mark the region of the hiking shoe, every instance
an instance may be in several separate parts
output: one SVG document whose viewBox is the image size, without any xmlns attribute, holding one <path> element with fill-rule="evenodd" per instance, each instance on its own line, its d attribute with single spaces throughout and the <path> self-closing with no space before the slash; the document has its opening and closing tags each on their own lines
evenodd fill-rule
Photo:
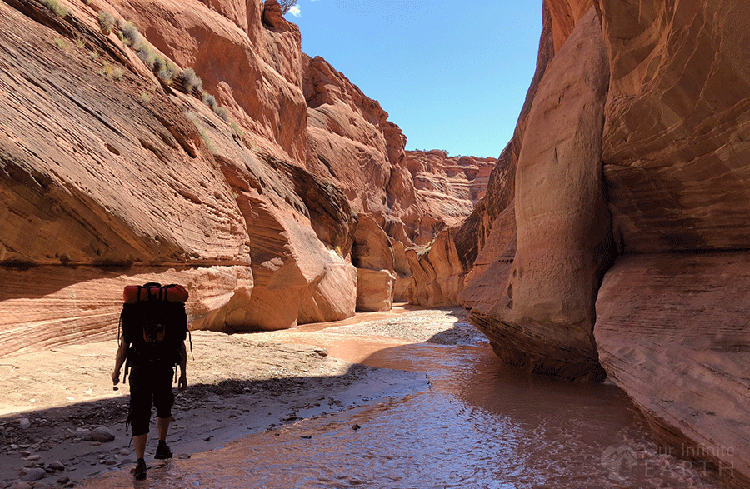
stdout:
<svg viewBox="0 0 750 489">
<path fill-rule="evenodd" d="M 143 458 L 139 458 L 137 461 L 136 467 L 134 471 L 134 476 L 136 480 L 144 480 L 147 476 L 147 470 L 148 468 Z"/>
<path fill-rule="evenodd" d="M 172 458 L 172 453 L 169 447 L 165 441 L 160 440 L 158 444 L 154 458 L 160 460 Z"/>
</svg>

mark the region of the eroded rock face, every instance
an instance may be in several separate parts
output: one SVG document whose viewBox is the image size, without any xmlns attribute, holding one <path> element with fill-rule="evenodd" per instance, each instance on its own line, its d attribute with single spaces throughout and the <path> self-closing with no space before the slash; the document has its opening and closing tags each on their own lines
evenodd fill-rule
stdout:
<svg viewBox="0 0 750 489">
<path fill-rule="evenodd" d="M 750 37 L 746 21 L 750 16 L 750 3 L 731 0 L 681 2 L 677 4 L 653 2 L 638 3 L 601 0 L 600 5 L 604 32 L 611 55 L 612 73 L 603 140 L 604 177 L 607 184 L 616 238 L 623 252 L 653 252 L 686 250 L 745 249 L 750 243 L 750 188 L 747 184 L 750 173 L 750 80 Z"/>
<path fill-rule="evenodd" d="M 392 241 L 371 217 L 362 216 L 359 220 L 354 237 L 354 243 L 352 247 L 352 264 L 357 267 L 357 309 L 363 311 L 379 311 L 390 310 L 394 299 L 394 284 L 396 277 L 394 270 L 395 260 Z"/>
<path fill-rule="evenodd" d="M 357 268 L 357 310 L 365 312 L 388 311 L 392 309 L 394 290 L 395 274 L 387 270 L 374 270 L 362 268 Z"/>
<path fill-rule="evenodd" d="M 188 3 L 170 0 L 151 1 L 131 0 L 111 0 L 110 4 L 122 17 L 132 22 L 152 44 L 180 66 L 193 68 L 202 79 L 204 90 L 215 95 L 219 105 L 227 107 L 234 119 L 247 129 L 254 145 L 281 158 L 289 158 L 303 165 L 307 156 L 307 145 L 305 139 L 307 108 L 302 91 L 302 66 L 301 37 L 297 27 L 274 14 L 274 5 L 280 10 L 276 1 L 268 2 L 269 12 L 265 12 L 262 0 L 248 0 L 244 9 L 231 2 L 209 2 L 210 6 L 192 2 Z"/>
<path fill-rule="evenodd" d="M 406 151 L 405 164 L 412 177 L 417 196 L 421 203 L 426 217 L 433 218 L 430 222 L 423 218 L 425 229 L 420 231 L 420 235 L 429 236 L 438 231 L 428 226 L 442 221 L 447 226 L 454 227 L 460 224 L 471 212 L 476 204 L 486 193 L 489 176 L 497 161 L 495 158 L 460 157 L 448 157 L 445 152 L 437 150 L 427 152 L 413 151 Z"/>
<path fill-rule="evenodd" d="M 155 78 L 115 36 L 103 36 L 85 8 L 63 18 L 51 17 L 46 7 L 36 12 L 33 4 L 17 4 L 56 30 L 43 26 L 4 3 L 0 7 L 4 23 L 0 38 L 1 83 L 9 89 L 0 92 L 0 198 L 1 202 L 0 259 L 9 297 L 0 298 L 2 353 L 115 336 L 122 285 L 150 281 L 186 283 L 190 293 L 189 311 L 192 327 L 229 331 L 287 328 L 301 321 L 342 319 L 354 314 L 356 271 L 348 261 L 355 219 L 343 196 L 291 161 L 281 162 L 255 146 L 252 131 L 239 132 L 198 99 L 161 88 Z M 187 15 L 226 42 L 236 34 L 235 25 L 225 32 L 223 21 L 211 24 L 212 13 L 200 19 Z M 279 139 L 270 136 L 266 144 L 281 154 Z M 295 91 L 294 83 L 278 93 L 279 101 Z M 86 48 L 78 48 L 67 36 L 81 37 Z M 263 32 L 259 10 L 252 32 Z"/>
<path fill-rule="evenodd" d="M 750 333 L 747 326 L 747 305 L 750 301 L 750 255 L 745 252 L 702 254 L 651 254 L 622 256 L 605 276 L 598 296 L 595 335 L 601 361 L 612 380 L 622 387 L 646 415 L 662 441 L 678 448 L 675 454 L 695 458 L 698 463 L 711 462 L 721 469 L 718 473 L 735 487 L 747 487 L 750 482 L 750 453 L 747 449 L 750 431 L 747 421 L 750 417 L 750 380 L 748 376 L 750 361 Z"/>
<path fill-rule="evenodd" d="M 721 465 L 733 464 L 733 471 L 724 471 L 734 486 L 746 487 L 750 478 L 747 429 L 741 421 L 748 396 L 747 376 L 739 365 L 747 365 L 747 342 L 750 332 L 744 320 L 742 284 L 746 278 L 748 233 L 748 173 L 750 169 L 750 106 L 747 96 L 750 80 L 748 31 L 742 26 L 750 15 L 750 4 L 735 1 L 660 3 L 636 3 L 604 0 L 598 2 L 612 70 L 603 137 L 603 169 L 618 250 L 624 254 L 606 276 L 597 302 L 596 338 L 603 364 L 610 375 L 646 413 L 663 442 L 679 446 L 710 446 L 707 457 Z M 712 450 L 719 444 L 732 450 Z"/>
<path fill-rule="evenodd" d="M 594 304 L 598 282 L 608 258 L 609 221 L 602 191 L 600 160 L 603 111 L 609 74 L 605 48 L 596 12 L 592 7 L 548 66 L 535 97 L 529 116 L 516 171 L 515 204 L 517 231 L 517 249 L 510 276 L 503 289 L 509 300 L 492 305 L 479 303 L 472 310 L 471 317 L 489 338 L 496 353 L 510 363 L 530 368 L 537 372 L 568 378 L 600 379 L 605 375 L 598 363 L 592 333 L 595 317 Z"/>
<path fill-rule="evenodd" d="M 433 307 L 450 306 L 458 303 L 457 295 L 463 288 L 465 273 L 458 258 L 453 235 L 454 230 L 450 228 L 441 232 L 426 250 L 418 252 L 413 249 L 408 249 L 406 254 L 413 276 L 413 289 L 410 303 Z"/>
</svg>

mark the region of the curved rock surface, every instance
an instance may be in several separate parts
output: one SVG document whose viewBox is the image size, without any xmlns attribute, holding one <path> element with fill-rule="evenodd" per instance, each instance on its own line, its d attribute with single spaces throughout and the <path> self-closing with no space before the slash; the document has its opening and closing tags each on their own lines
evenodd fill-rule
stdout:
<svg viewBox="0 0 750 489">
<path fill-rule="evenodd" d="M 564 0 L 545 1 L 545 18 L 537 72 L 544 77 L 537 91 L 533 82 L 514 137 L 490 178 L 487 195 L 461 227 L 456 239 L 458 256 L 468 273 L 466 289 L 458 296 L 471 310 L 471 319 L 486 330 L 501 358 L 545 373 L 581 375 L 585 364 L 598 371 L 597 354 L 608 374 L 641 407 L 662 441 L 673 446 L 675 455 L 713 464 L 730 486 L 746 487 L 750 482 L 747 418 L 747 344 L 750 339 L 742 282 L 746 279 L 748 172 L 750 157 L 747 50 L 750 45 L 747 30 L 739 27 L 750 15 L 748 3 L 729 0 L 710 2 L 695 0 L 675 3 L 599 0 L 594 3 L 610 69 L 604 101 L 598 96 L 584 105 L 591 114 L 603 110 L 603 128 L 598 132 L 591 123 L 585 137 L 574 136 L 566 147 L 556 133 L 547 135 L 547 144 L 556 148 L 552 158 L 545 158 L 544 144 L 534 140 L 532 134 L 544 134 L 558 113 L 581 114 L 569 98 L 570 89 L 593 78 L 550 82 L 570 46 L 579 43 L 578 31 L 591 19 L 580 14 L 592 3 Z M 519 322 L 510 315 L 521 299 L 528 317 L 543 317 L 532 307 L 537 298 L 543 309 L 558 303 L 563 328 L 539 328 L 539 320 Z M 533 154 L 532 165 L 568 160 L 565 172 L 544 171 L 536 182 L 542 192 L 527 190 L 534 170 L 524 156 Z M 549 174 L 564 191 L 558 207 L 545 207 Z M 601 177 L 571 170 L 598 154 Z M 539 236 L 548 231 L 553 245 L 564 235 L 583 238 L 569 246 L 546 246 Z M 536 277 L 516 278 L 530 266 L 543 272 Z M 593 54 L 580 52 L 580 59 L 568 63 L 586 66 Z M 555 219 L 567 208 L 581 219 Z M 569 276 L 550 288 L 563 270 L 572 265 Z M 587 204 L 569 199 L 586 195 L 595 197 Z M 534 330 L 534 341 L 517 341 Z M 609 258 L 616 256 L 613 267 L 607 271 Z M 602 198 L 611 217 L 602 211 Z"/>
<path fill-rule="evenodd" d="M 229 331 L 291 327 L 301 321 L 338 320 L 354 314 L 356 271 L 348 260 L 355 222 L 344 196 L 295 164 L 281 162 L 254 145 L 257 135 L 239 130 L 195 98 L 162 87 L 126 46 L 100 33 L 91 11 L 75 10 L 64 18 L 54 16 L 41 4 L 32 1 L 16 3 L 20 11 L 0 3 L 4 26 L 0 35 L 0 62 L 5 68 L 0 75 L 0 182 L 1 217 L 0 252 L 8 297 L 0 298 L 2 354 L 90 338 L 115 337 L 118 305 L 123 284 L 153 281 L 186 283 L 190 292 L 189 310 L 192 327 Z M 286 154 L 281 140 L 271 136 L 266 143 L 277 154 Z M 289 88 L 278 92 L 282 100 L 295 90 L 287 81 Z M 208 22 L 214 12 L 199 19 L 189 15 L 195 22 Z M 258 15 L 254 32 L 264 30 Z M 220 21 L 210 29 L 223 29 Z M 45 26 L 29 18 L 43 19 Z"/>
<path fill-rule="evenodd" d="M 573 379 L 578 378 L 602 379 L 605 375 L 598 363 L 592 332 L 595 318 L 594 303 L 598 282 L 608 258 L 608 215 L 602 193 L 600 162 L 603 110 L 609 74 L 605 48 L 596 12 L 592 7 L 548 66 L 538 89 L 529 115 L 516 170 L 515 189 L 515 209 L 517 228 L 517 251 L 507 282 L 499 286 L 509 300 L 494 304 L 479 303 L 472 310 L 472 319 L 490 338 L 495 352 L 507 362 L 529 368 L 537 372 Z"/>
</svg>

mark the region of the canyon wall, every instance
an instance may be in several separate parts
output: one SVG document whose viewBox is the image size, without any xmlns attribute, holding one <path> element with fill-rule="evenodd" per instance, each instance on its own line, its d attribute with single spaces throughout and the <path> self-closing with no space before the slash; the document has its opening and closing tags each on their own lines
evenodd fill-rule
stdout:
<svg viewBox="0 0 750 489">
<path fill-rule="evenodd" d="M 0 4 L 2 18 L 0 92 L 0 279 L 0 355 L 74 342 L 114 338 L 123 285 L 148 281 L 179 282 L 188 286 L 190 327 L 229 332 L 287 328 L 304 322 L 341 320 L 360 309 L 389 308 L 394 299 L 409 300 L 414 281 L 405 256 L 407 246 L 429 241 L 446 225 L 431 201 L 418 193 L 404 153 L 405 137 L 382 108 L 321 58 L 310 58 L 301 52 L 299 28 L 285 20 L 275 0 L 159 2 L 116 0 L 109 2 L 62 1 L 67 13 L 59 16 L 38 0 L 11 0 Z M 481 173 L 490 162 L 445 160 L 445 168 L 434 166 L 435 175 L 452 175 L 465 183 L 446 189 L 445 199 L 460 209 L 445 218 L 455 220 L 471 209 L 470 195 L 483 193 Z M 158 55 L 173 63 L 178 72 L 190 68 L 202 79 L 200 88 L 187 88 L 187 78 L 174 74 L 168 80 L 143 60 Z M 390 265 L 375 264 L 359 244 L 376 236 L 393 255 Z M 101 26 L 105 13 L 115 18 L 111 33 Z M 439 190 L 431 191 L 431 199 L 440 201 Z M 358 220 L 368 223 L 356 234 Z"/>
<path fill-rule="evenodd" d="M 548 0 L 546 4 L 537 74 L 515 133 L 491 177 L 488 192 L 454 238 L 467 281 L 458 299 L 471 310 L 470 319 L 488 335 L 497 354 L 506 361 L 543 374 L 572 379 L 599 379 L 606 375 L 624 389 L 641 409 L 661 440 L 711 467 L 731 486 L 746 487 L 750 480 L 750 432 L 748 428 L 750 341 L 746 292 L 750 155 L 749 34 L 742 27 L 750 16 L 750 6 L 740 1 L 641 2 Z"/>
</svg>

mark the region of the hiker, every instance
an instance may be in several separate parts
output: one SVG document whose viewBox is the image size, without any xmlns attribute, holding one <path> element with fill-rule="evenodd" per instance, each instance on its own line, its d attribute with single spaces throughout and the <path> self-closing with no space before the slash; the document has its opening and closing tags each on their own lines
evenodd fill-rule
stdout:
<svg viewBox="0 0 750 489">
<path fill-rule="evenodd" d="M 122 365 L 126 361 L 124 382 L 129 370 L 130 403 L 127 423 L 132 423 L 132 438 L 137 458 L 134 476 L 138 481 L 146 478 L 148 468 L 144 459 L 151 414 L 152 404 L 156 408 L 157 418 L 158 444 L 154 458 L 161 460 L 171 458 L 173 454 L 166 442 L 174 397 L 172 391 L 173 366 L 179 365 L 180 373 L 177 389 L 184 390 L 187 385 L 186 367 L 187 353 L 184 341 L 187 334 L 187 318 L 184 306 L 187 295 L 186 289 L 178 285 L 163 286 L 153 281 L 142 286 L 129 286 L 125 288 L 123 307 L 118 334 L 118 347 L 112 379 L 114 387 L 119 383 Z"/>
</svg>

